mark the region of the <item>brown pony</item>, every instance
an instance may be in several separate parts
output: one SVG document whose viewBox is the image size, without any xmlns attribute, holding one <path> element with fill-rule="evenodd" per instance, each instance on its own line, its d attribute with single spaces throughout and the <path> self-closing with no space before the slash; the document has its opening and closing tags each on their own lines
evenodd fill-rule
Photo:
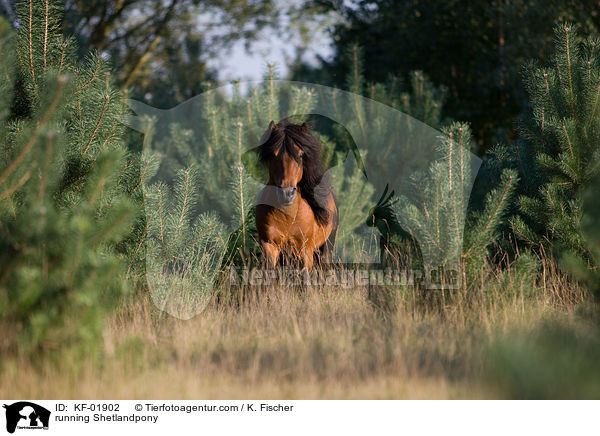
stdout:
<svg viewBox="0 0 600 436">
<path fill-rule="evenodd" d="M 330 254 L 334 245 L 338 222 L 338 210 L 334 194 L 322 164 L 320 143 L 310 132 L 306 124 L 299 125 L 284 121 L 277 124 L 271 123 L 258 150 L 260 160 L 269 170 L 269 179 L 267 185 L 259 194 L 256 205 L 256 224 L 263 253 L 271 266 L 277 265 L 279 254 L 289 254 L 301 260 L 305 268 L 312 269 L 315 258 Z"/>
</svg>

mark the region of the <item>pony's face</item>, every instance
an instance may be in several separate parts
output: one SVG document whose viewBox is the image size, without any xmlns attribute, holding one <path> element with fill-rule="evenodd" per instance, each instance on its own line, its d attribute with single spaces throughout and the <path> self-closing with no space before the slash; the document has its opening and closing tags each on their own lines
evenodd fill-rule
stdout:
<svg viewBox="0 0 600 436">
<path fill-rule="evenodd" d="M 276 190 L 278 200 L 284 205 L 291 205 L 294 201 L 296 197 L 298 184 L 301 180 L 303 175 L 303 166 L 302 161 L 304 152 L 295 144 L 293 144 L 297 157 L 293 156 L 282 147 L 274 151 L 268 162 L 268 166 L 270 177 L 270 183 L 278 188 Z"/>
</svg>

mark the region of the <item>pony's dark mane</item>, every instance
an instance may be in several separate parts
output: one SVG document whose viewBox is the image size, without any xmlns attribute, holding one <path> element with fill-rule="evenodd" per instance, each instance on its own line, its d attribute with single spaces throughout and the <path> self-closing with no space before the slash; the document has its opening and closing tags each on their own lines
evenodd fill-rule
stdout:
<svg viewBox="0 0 600 436">
<path fill-rule="evenodd" d="M 330 214 L 326 207 L 326 201 L 331 191 L 331 184 L 324 178 L 325 172 L 321 157 L 321 143 L 310 132 L 308 124 L 295 124 L 285 120 L 277 124 L 271 124 L 266 141 L 261 144 L 258 151 L 260 161 L 266 164 L 278 149 L 288 154 L 298 162 L 302 161 L 303 175 L 298 187 L 300 193 L 312 209 L 318 224 L 326 224 L 330 218 Z M 298 154 L 294 145 L 295 144 L 305 153 L 301 159 Z"/>
</svg>

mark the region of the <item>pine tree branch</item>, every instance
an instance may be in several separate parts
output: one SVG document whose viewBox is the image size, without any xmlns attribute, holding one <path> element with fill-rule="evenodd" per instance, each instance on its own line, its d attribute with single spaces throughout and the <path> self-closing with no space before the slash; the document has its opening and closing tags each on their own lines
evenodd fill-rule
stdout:
<svg viewBox="0 0 600 436">
<path fill-rule="evenodd" d="M 570 102 L 569 102 L 572 112 L 574 109 L 575 101 L 572 76 L 571 55 L 570 50 L 569 39 L 569 35 L 570 27 L 565 27 L 566 37 L 566 53 L 567 57 L 568 75 L 570 95 Z"/>
<path fill-rule="evenodd" d="M 60 61 L 58 69 L 58 70 L 59 75 L 62 71 L 65 55 L 66 47 L 66 43 L 62 43 L 62 48 Z"/>
<path fill-rule="evenodd" d="M 185 191 L 183 201 L 182 208 L 178 223 L 176 233 L 177 237 L 180 233 L 183 222 L 187 205 L 188 198 L 189 192 L 189 180 L 190 176 L 189 171 L 188 169 L 186 172 L 185 170 Z"/>
<path fill-rule="evenodd" d="M 53 98 L 50 104 L 46 110 L 41 120 L 37 125 L 33 133 L 24 147 L 15 159 L 3 172 L 0 176 L 0 185 L 2 185 L 5 181 L 18 167 L 29 153 L 37 141 L 41 133 L 42 129 L 46 126 L 55 110 L 61 97 L 63 89 L 66 83 L 66 77 L 60 76 L 58 82 L 57 87 Z"/>
<path fill-rule="evenodd" d="M 54 150 L 54 146 L 55 136 L 50 134 L 46 148 L 46 156 L 44 166 L 41 174 L 41 178 L 38 192 L 37 201 L 39 203 L 41 202 L 44 196 L 47 183 Z"/>
<path fill-rule="evenodd" d="M 49 20 L 49 0 L 45 0 L 44 29 L 44 38 L 43 51 L 44 73 L 45 73 L 47 66 L 47 56 L 48 42 Z"/>
<path fill-rule="evenodd" d="M 449 181 L 450 189 L 449 189 L 452 200 L 453 212 L 453 222 L 455 227 L 456 235 L 456 240 L 459 244 L 462 239 L 461 234 L 461 228 L 459 220 L 459 216 L 456 203 L 456 197 L 460 194 L 459 190 L 464 189 L 464 185 L 462 184 L 456 189 L 456 193 L 452 188 L 452 183 L 453 179 L 452 175 L 453 157 L 453 150 L 454 146 L 452 134 L 451 132 L 450 134 L 449 155 L 448 159 L 449 173 Z M 463 132 L 463 128 L 461 126 L 459 130 L 461 137 Z M 458 148 L 461 149 L 461 143 L 459 142 Z M 461 159 L 461 166 L 462 164 L 462 157 Z M 462 172 L 462 166 L 461 169 Z"/>
<path fill-rule="evenodd" d="M 88 206 L 94 206 L 97 200 L 103 192 L 107 180 L 112 168 L 112 163 L 110 159 L 103 161 L 103 168 L 101 169 L 101 173 L 99 179 L 95 182 L 95 187 L 89 198 L 88 202 Z"/>
<path fill-rule="evenodd" d="M 216 112 L 216 110 L 212 110 L 211 115 L 212 115 L 211 120 L 212 118 L 212 129 L 214 145 L 214 148 L 217 149 L 219 148 L 219 137 L 217 129 Z M 207 145 L 208 155 L 209 158 L 212 158 L 213 154 L 212 148 L 209 141 Z"/>
<path fill-rule="evenodd" d="M 32 78 L 32 80 L 36 97 L 39 98 L 39 94 L 38 89 L 35 72 L 33 57 L 33 0 L 29 0 L 29 20 L 28 24 L 29 34 L 28 45 L 29 43 L 29 57 L 30 71 Z"/>
<path fill-rule="evenodd" d="M 567 140 L 567 142 L 571 156 L 573 159 L 574 157 L 574 153 L 572 144 L 565 124 L 563 124 L 562 127 L 564 133 Z"/>
<path fill-rule="evenodd" d="M 142 185 L 145 175 L 150 163 L 150 159 L 146 159 L 145 162 L 144 168 L 143 168 L 138 182 L 132 191 L 132 194 Z"/>
<path fill-rule="evenodd" d="M 83 154 L 87 153 L 88 150 L 91 145 L 94 138 L 97 133 L 100 126 L 103 120 L 109 101 L 109 94 L 105 95 L 104 103 L 98 120 L 94 130 L 90 138 L 84 151 L 83 150 Z"/>
<path fill-rule="evenodd" d="M 132 210 L 128 209 L 128 208 L 123 211 L 115 221 L 107 228 L 106 228 L 100 233 L 94 236 L 91 240 L 92 245 L 97 245 L 101 243 L 109 236 L 116 232 L 116 230 L 120 228 L 122 224 L 127 222 Z"/>
<path fill-rule="evenodd" d="M 599 77 L 599 82 L 597 87 L 596 89 L 596 93 L 592 112 L 591 113 L 590 117 L 587 124 L 590 125 L 593 121 L 595 118 L 595 116 L 598 106 L 600 94 L 600 79 Z"/>
<path fill-rule="evenodd" d="M 8 188 L 4 191 L 0 193 L 0 201 L 1 201 L 9 197 L 15 192 L 23 186 L 29 179 L 30 178 L 32 169 L 29 169 L 14 185 Z"/>
<path fill-rule="evenodd" d="M 508 198 L 514 182 L 514 175 L 509 175 L 507 179 L 501 196 L 499 201 L 497 202 L 492 214 L 489 215 L 489 218 L 485 224 L 482 231 L 478 233 L 483 236 L 489 231 L 501 210 L 503 209 L 505 203 Z M 474 241 L 470 246 L 464 253 L 464 257 L 466 259 L 475 246 Z"/>
<path fill-rule="evenodd" d="M 100 68 L 101 63 L 99 59 L 96 59 L 96 65 L 93 73 L 91 78 L 90 78 L 88 82 L 87 82 L 74 93 L 74 95 L 76 95 L 83 91 L 92 84 L 95 80 L 98 72 Z"/>
<path fill-rule="evenodd" d="M 145 229 L 142 235 L 135 251 L 129 263 L 126 276 L 129 276 L 131 268 L 138 254 L 146 239 L 146 238 L 151 221 L 153 216 L 152 213 L 150 213 L 147 220 Z"/>
<path fill-rule="evenodd" d="M 158 189 L 158 212 L 159 216 L 160 232 L 160 237 L 161 243 L 165 244 L 164 243 L 163 227 L 163 218 L 162 213 L 163 209 L 162 204 L 162 193 L 161 189 Z"/>
</svg>

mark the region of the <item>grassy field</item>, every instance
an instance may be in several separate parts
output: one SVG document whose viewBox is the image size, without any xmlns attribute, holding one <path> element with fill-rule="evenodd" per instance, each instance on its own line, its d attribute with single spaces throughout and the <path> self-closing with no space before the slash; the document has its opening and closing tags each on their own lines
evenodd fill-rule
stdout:
<svg viewBox="0 0 600 436">
<path fill-rule="evenodd" d="M 591 306 L 582 289 L 562 276 L 551 263 L 544 262 L 535 274 L 523 267 L 486 271 L 476 290 L 447 292 L 443 299 L 440 291 L 424 291 L 409 287 L 392 290 L 361 288 L 315 288 L 302 290 L 279 286 L 250 290 L 241 304 L 210 304 L 202 314 L 189 321 L 177 320 L 156 309 L 143 291 L 130 299 L 105 327 L 104 359 L 87 361 L 62 354 L 60 364 L 50 360 L 32 363 L 24 359 L 5 363 L 0 382 L 0 396 L 12 398 L 237 398 L 340 399 L 497 398 L 540 396 L 553 396 L 552 392 L 520 390 L 519 377 L 540 373 L 526 356 L 521 366 L 504 368 L 489 360 L 500 353 L 509 357 L 518 338 L 530 338 L 557 325 L 567 326 L 578 337 L 595 334 L 585 321 Z M 561 360 L 560 343 L 551 342 L 553 358 Z M 560 388 L 556 395 L 571 395 Z M 545 387 L 549 380 L 539 380 Z"/>
</svg>

